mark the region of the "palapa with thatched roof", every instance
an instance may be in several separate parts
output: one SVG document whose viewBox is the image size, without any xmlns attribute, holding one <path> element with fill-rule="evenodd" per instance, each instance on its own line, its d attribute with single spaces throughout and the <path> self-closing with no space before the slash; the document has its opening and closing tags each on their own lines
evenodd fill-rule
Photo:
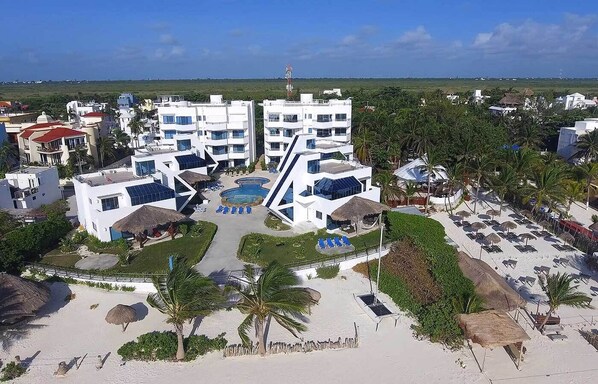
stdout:
<svg viewBox="0 0 598 384">
<path fill-rule="evenodd" d="M 564 242 L 572 244 L 575 240 L 575 237 L 569 233 L 568 232 L 564 232 L 560 234 L 559 236 L 560 240 L 561 238 Z"/>
<path fill-rule="evenodd" d="M 129 323 L 133 322 L 137 320 L 137 313 L 133 307 L 121 304 L 118 304 L 109 311 L 106 316 L 105 319 L 109 324 L 122 325 L 123 331 L 125 331 Z"/>
<path fill-rule="evenodd" d="M 347 221 L 356 218 L 361 218 L 372 215 L 378 215 L 385 211 L 388 211 L 390 208 L 384 204 L 371 200 L 366 199 L 358 196 L 354 196 L 349 201 L 338 208 L 331 213 L 332 220 L 343 221 Z"/>
<path fill-rule="evenodd" d="M 458 253 L 458 264 L 464 275 L 473 282 L 476 294 L 484 301 L 486 307 L 498 310 L 509 311 L 525 306 L 526 302 L 519 294 L 510 287 L 504 279 L 491 267 L 483 261 L 474 259 L 462 252 Z"/>
<path fill-rule="evenodd" d="M 159 226 L 174 222 L 177 222 L 186 218 L 186 216 L 174 210 L 147 205 L 143 206 L 127 216 L 119 220 L 112 225 L 113 228 L 121 232 L 129 232 L 135 234 L 141 233 L 146 230 L 150 230 Z"/>
<path fill-rule="evenodd" d="M 485 237 L 484 240 L 484 241 L 488 243 L 495 244 L 499 243 L 501 240 L 500 236 L 499 236 L 495 233 L 491 233 Z"/>
<path fill-rule="evenodd" d="M 195 172 L 188 170 L 186 170 L 177 176 L 181 178 L 186 182 L 191 185 L 197 184 L 197 183 L 201 182 L 210 181 L 211 177 L 207 175 L 205 175 Z"/>
<path fill-rule="evenodd" d="M 490 310 L 477 313 L 469 314 L 462 314 L 458 315 L 459 325 L 463 330 L 467 338 L 480 345 L 485 348 L 491 348 L 500 347 L 523 342 L 530 339 L 525 330 L 506 313 L 494 310 Z"/>
<path fill-rule="evenodd" d="M 48 302 L 50 298 L 50 289 L 44 284 L 24 279 L 20 277 L 4 273 L 0 273 L 0 324 L 13 324 L 24 318 L 35 316 L 36 312 Z"/>
<path fill-rule="evenodd" d="M 499 104 L 505 106 L 512 106 L 514 107 L 523 105 L 524 103 L 521 95 L 512 93 L 506 93 L 503 98 L 500 99 Z"/>
</svg>

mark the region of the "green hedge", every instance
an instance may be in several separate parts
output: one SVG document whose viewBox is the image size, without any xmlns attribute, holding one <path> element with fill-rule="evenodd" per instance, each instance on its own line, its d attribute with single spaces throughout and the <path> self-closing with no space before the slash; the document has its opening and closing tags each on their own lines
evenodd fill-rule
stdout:
<svg viewBox="0 0 598 384">
<path fill-rule="evenodd" d="M 440 342 L 452 347 L 458 347 L 462 345 L 462 333 L 456 320 L 456 312 L 451 300 L 456 297 L 468 297 L 474 295 L 474 287 L 472 282 L 464 276 L 458 265 L 458 260 L 456 250 L 446 243 L 444 227 L 438 222 L 425 217 L 394 212 L 389 212 L 387 218 L 389 225 L 388 236 L 393 240 L 411 239 L 425 254 L 433 277 L 442 289 L 442 298 L 436 302 L 426 306 L 422 305 L 411 295 L 405 282 L 389 272 L 381 270 L 381 278 L 380 289 L 391 297 L 396 304 L 414 314 L 419 323 L 414 329 L 418 334 L 428 336 L 432 342 Z M 376 274 L 376 265 L 373 270 Z"/>
<path fill-rule="evenodd" d="M 338 274 L 341 267 L 337 264 L 331 266 L 316 268 L 317 276 L 318 277 L 324 279 L 331 279 L 335 278 Z"/>
</svg>

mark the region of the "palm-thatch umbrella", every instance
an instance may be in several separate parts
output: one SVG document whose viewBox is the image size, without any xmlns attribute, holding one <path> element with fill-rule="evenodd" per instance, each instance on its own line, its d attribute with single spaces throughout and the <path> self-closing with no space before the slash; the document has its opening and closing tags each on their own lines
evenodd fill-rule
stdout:
<svg viewBox="0 0 598 384">
<path fill-rule="evenodd" d="M 189 170 L 185 170 L 185 171 L 178 175 L 178 176 L 186 182 L 192 185 L 202 182 L 210 181 L 212 179 L 211 176 L 205 175 L 195 172 Z"/>
<path fill-rule="evenodd" d="M 535 240 L 536 238 L 533 234 L 529 233 L 524 233 L 518 236 L 521 237 L 519 238 L 525 239 L 525 245 L 527 245 L 529 240 Z"/>
<path fill-rule="evenodd" d="M 0 273 L 0 324 L 12 324 L 24 318 L 35 316 L 36 312 L 48 302 L 50 298 L 50 289 L 44 284 L 24 279 L 20 277 L 4 273 Z"/>
<path fill-rule="evenodd" d="M 492 244 L 496 244 L 500 242 L 501 240 L 500 236 L 499 236 L 495 233 L 491 233 L 485 237 L 484 240 L 486 242 Z"/>
<path fill-rule="evenodd" d="M 543 229 L 547 229 L 546 228 L 551 226 L 551 223 L 550 222 L 546 220 L 542 220 L 539 224 Z"/>
<path fill-rule="evenodd" d="M 471 213 L 467 211 L 463 210 L 456 213 L 457 216 L 461 217 L 461 219 L 466 218 L 471 216 Z"/>
<path fill-rule="evenodd" d="M 575 237 L 569 233 L 568 232 L 564 232 L 560 234 L 559 237 L 561 239 L 565 242 L 570 244 L 574 242 L 575 241 Z"/>
<path fill-rule="evenodd" d="M 594 222 L 596 223 L 591 224 L 589 227 L 590 230 L 594 231 L 598 231 L 598 222 Z"/>
<path fill-rule="evenodd" d="M 309 314 L 311 314 L 311 305 L 314 304 L 318 304 L 321 297 L 321 293 L 318 291 L 308 287 L 303 289 L 305 291 L 310 295 L 311 301 L 310 305 L 309 306 Z"/>
<path fill-rule="evenodd" d="M 533 215 L 531 211 L 527 210 L 523 210 L 519 213 L 523 216 L 529 219 L 533 218 Z"/>
<path fill-rule="evenodd" d="M 145 205 L 127 216 L 115 222 L 112 226 L 115 230 L 122 232 L 129 232 L 135 235 L 141 234 L 146 230 L 150 230 L 159 226 L 180 221 L 187 217 L 175 210 L 157 207 L 149 205 Z M 174 237 L 175 232 L 173 227 L 168 229 L 172 237 Z M 138 238 L 141 247 L 143 245 L 143 239 L 140 235 Z"/>
<path fill-rule="evenodd" d="M 499 216 L 501 213 L 501 211 L 496 209 L 491 209 L 485 212 L 487 213 L 485 214 L 490 215 L 494 220 L 494 216 Z"/>
<path fill-rule="evenodd" d="M 481 229 L 485 229 L 487 227 L 486 224 L 485 224 L 481 222 L 475 222 L 471 224 L 471 228 L 475 230 L 476 232 L 476 233 Z"/>
<path fill-rule="evenodd" d="M 354 196 L 347 202 L 332 212 L 330 216 L 333 220 L 340 221 L 350 221 L 355 220 L 357 229 L 359 222 L 359 220 L 366 216 L 375 215 L 380 215 L 381 213 L 390 209 L 387 205 L 371 200 L 366 199 L 358 196 Z"/>
<path fill-rule="evenodd" d="M 517 224 L 511 221 L 506 221 L 501 224 L 501 228 L 508 230 L 506 231 L 508 232 L 513 229 L 517 228 Z"/>
<path fill-rule="evenodd" d="M 134 308 L 128 305 L 118 304 L 107 313 L 105 319 L 109 324 L 122 325 L 122 331 L 125 331 L 129 323 L 137 320 L 137 316 L 136 312 Z"/>
</svg>

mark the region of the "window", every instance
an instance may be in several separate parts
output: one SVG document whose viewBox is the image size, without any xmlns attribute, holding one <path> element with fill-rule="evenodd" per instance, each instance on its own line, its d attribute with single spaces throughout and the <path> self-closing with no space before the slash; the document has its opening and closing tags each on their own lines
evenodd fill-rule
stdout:
<svg viewBox="0 0 598 384">
<path fill-rule="evenodd" d="M 97 227 L 95 223 L 96 222 L 92 222 L 92 226 L 95 231 L 97 232 Z"/>
<path fill-rule="evenodd" d="M 102 209 L 102 211 L 106 211 L 116 209 L 120 208 L 119 207 L 118 197 L 109 197 L 111 198 L 107 198 L 101 199 Z"/>
<path fill-rule="evenodd" d="M 191 140 L 189 139 L 185 140 L 177 140 L 177 150 L 181 151 L 191 149 Z"/>
<path fill-rule="evenodd" d="M 232 138 L 244 138 L 244 131 L 242 130 L 233 130 L 232 133 Z"/>
<path fill-rule="evenodd" d="M 335 132 L 335 136 L 345 136 L 347 133 L 347 129 L 345 128 L 335 128 L 334 130 Z"/>
<path fill-rule="evenodd" d="M 312 186 L 308 185 L 307 187 L 307 191 L 308 195 L 312 195 L 313 194 L 313 190 Z"/>
<path fill-rule="evenodd" d="M 320 220 L 322 220 L 322 212 L 318 211 L 316 211 L 316 218 Z"/>
<path fill-rule="evenodd" d="M 310 149 L 315 149 L 316 147 L 315 139 L 310 139 L 308 140 L 307 141 L 307 148 Z"/>
<path fill-rule="evenodd" d="M 308 119 L 312 119 L 312 114 L 308 114 L 307 117 Z"/>
<path fill-rule="evenodd" d="M 175 191 L 159 183 L 155 182 L 146 184 L 128 187 L 126 189 L 131 199 L 132 206 L 145 204 L 157 201 L 160 201 L 176 197 L 175 196 Z"/>
<path fill-rule="evenodd" d="M 272 122 L 276 122 L 280 121 L 280 117 L 279 114 L 272 114 L 272 113 L 268 115 L 268 121 Z"/>
<path fill-rule="evenodd" d="M 310 133 L 311 134 L 313 130 L 313 128 L 309 127 L 308 129 L 308 133 Z"/>
<path fill-rule="evenodd" d="M 316 135 L 318 136 L 316 137 L 328 137 L 332 136 L 331 129 L 317 129 Z"/>
<path fill-rule="evenodd" d="M 286 137 L 293 137 L 294 135 L 294 131 L 291 129 L 285 129 L 284 132 L 283 136 Z"/>
<path fill-rule="evenodd" d="M 165 140 L 166 139 L 172 139 L 176 132 L 175 130 L 164 130 L 163 132 Z"/>
<path fill-rule="evenodd" d="M 135 172 L 137 176 L 142 176 L 149 175 L 155 173 L 155 163 L 154 159 L 149 161 L 137 162 L 135 164 Z"/>
<path fill-rule="evenodd" d="M 211 139 L 214 140 L 223 140 L 227 139 L 227 134 L 229 134 L 225 131 L 213 131 L 215 132 L 211 132 Z"/>
<path fill-rule="evenodd" d="M 183 125 L 189 125 L 193 123 L 192 121 L 192 117 L 190 116 L 176 116 L 176 120 L 175 118 L 176 124 Z"/>
<path fill-rule="evenodd" d="M 285 143 L 283 146 L 284 150 L 286 151 L 288 148 L 289 144 Z"/>
<path fill-rule="evenodd" d="M 223 155 L 228 153 L 228 147 L 226 146 L 213 146 L 212 149 L 212 153 L 215 155 Z"/>
<path fill-rule="evenodd" d="M 283 115 L 283 121 L 286 122 L 298 122 L 298 117 L 295 113 L 295 115 Z"/>
<path fill-rule="evenodd" d="M 202 121 L 202 116 L 200 115 L 198 116 L 197 117 L 197 121 Z"/>
<path fill-rule="evenodd" d="M 203 135 L 203 131 L 202 130 L 198 130 L 197 132 L 197 136 L 200 137 Z"/>
<path fill-rule="evenodd" d="M 273 136 L 279 136 L 280 134 L 280 129 L 274 128 L 270 128 L 269 131 L 270 135 Z"/>
<path fill-rule="evenodd" d="M 332 120 L 332 115 L 328 114 L 330 115 L 317 115 L 317 122 L 331 122 Z"/>
<path fill-rule="evenodd" d="M 335 114 L 335 120 L 338 121 L 346 121 L 347 119 L 347 114 Z"/>
<path fill-rule="evenodd" d="M 174 115 L 164 115 L 163 118 L 163 124 L 173 124 L 175 123 L 175 119 Z"/>
<path fill-rule="evenodd" d="M 307 164 L 307 172 L 311 174 L 315 174 L 320 172 L 320 161 L 318 160 L 309 160 Z"/>
<path fill-rule="evenodd" d="M 272 151 L 276 151 L 280 150 L 280 143 L 272 143 L 270 144 L 270 148 Z"/>
<path fill-rule="evenodd" d="M 243 145 L 233 145 L 233 152 L 236 153 L 241 153 L 245 152 L 245 146 Z"/>
</svg>

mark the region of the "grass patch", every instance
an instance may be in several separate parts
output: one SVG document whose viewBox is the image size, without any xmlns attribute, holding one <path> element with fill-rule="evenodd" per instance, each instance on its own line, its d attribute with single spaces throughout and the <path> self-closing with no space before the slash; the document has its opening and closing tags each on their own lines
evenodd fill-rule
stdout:
<svg viewBox="0 0 598 384">
<path fill-rule="evenodd" d="M 217 230 L 217 225 L 213 223 L 200 221 L 192 225 L 189 231 L 185 236 L 172 240 L 151 245 L 147 245 L 138 253 L 132 257 L 128 265 L 124 266 L 119 265 L 107 272 L 132 273 L 164 273 L 168 271 L 168 256 L 175 254 L 182 256 L 186 259 L 189 265 L 195 265 L 203 258 Z"/>
<path fill-rule="evenodd" d="M 276 260 L 282 264 L 288 266 L 303 265 L 333 259 L 337 257 L 351 253 L 358 253 L 363 251 L 368 248 L 379 246 L 380 235 L 379 231 L 374 231 L 350 239 L 356 250 L 344 254 L 328 255 L 322 254 L 315 250 L 318 239 L 330 236 L 323 229 L 315 233 L 308 233 L 292 237 L 279 237 L 261 234 L 249 234 L 243 237 L 239 245 L 238 256 L 241 260 L 263 266 L 267 266 L 271 261 Z"/>
<path fill-rule="evenodd" d="M 334 278 L 338 275 L 340 268 L 339 264 L 331 266 L 316 268 L 317 278 L 328 279 L 332 279 Z"/>
<path fill-rule="evenodd" d="M 271 214 L 268 214 L 265 219 L 264 222 L 265 226 L 271 229 L 277 231 L 281 231 L 288 230 L 292 227 L 284 223 L 283 223 L 281 219 Z"/>
<path fill-rule="evenodd" d="M 77 261 L 81 260 L 81 256 L 76 252 L 72 252 L 64 253 L 57 249 L 51 251 L 44 255 L 40 262 L 44 264 L 55 265 L 53 266 L 61 267 L 74 268 Z"/>
</svg>

